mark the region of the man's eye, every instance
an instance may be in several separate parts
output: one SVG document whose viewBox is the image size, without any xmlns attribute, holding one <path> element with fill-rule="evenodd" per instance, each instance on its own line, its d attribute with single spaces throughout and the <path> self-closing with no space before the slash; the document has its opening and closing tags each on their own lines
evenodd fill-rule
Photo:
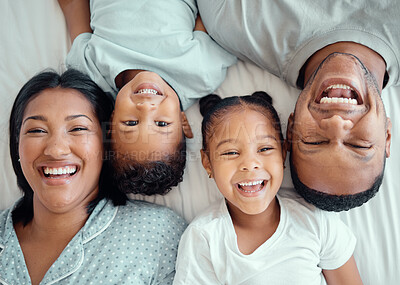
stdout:
<svg viewBox="0 0 400 285">
<path fill-rule="evenodd" d="M 136 126 L 138 123 L 138 121 L 136 120 L 132 121 L 127 121 L 123 122 L 124 125 L 129 126 Z"/>
<path fill-rule="evenodd" d="M 348 144 L 350 147 L 360 149 L 369 149 L 372 147 L 370 146 L 364 146 L 352 144 Z"/>
<path fill-rule="evenodd" d="M 303 141 L 304 144 L 311 145 L 320 145 L 324 143 L 324 141 L 314 141 L 316 142 L 308 141 Z"/>
<path fill-rule="evenodd" d="M 167 127 L 170 123 L 163 121 L 155 121 L 155 124 L 160 127 Z"/>
</svg>

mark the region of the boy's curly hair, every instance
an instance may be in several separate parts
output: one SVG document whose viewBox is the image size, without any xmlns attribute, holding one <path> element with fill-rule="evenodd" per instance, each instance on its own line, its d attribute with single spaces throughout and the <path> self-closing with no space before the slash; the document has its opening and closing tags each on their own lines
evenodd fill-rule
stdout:
<svg viewBox="0 0 400 285">
<path fill-rule="evenodd" d="M 130 193 L 135 194 L 152 195 L 156 194 L 165 195 L 170 191 L 172 187 L 176 186 L 182 181 L 186 162 L 186 142 L 184 136 L 174 155 L 167 156 L 164 160 L 145 162 L 142 163 L 132 159 L 121 163 L 115 158 L 112 163 L 114 167 L 114 185 L 116 185 L 121 192 L 128 194 Z"/>
</svg>

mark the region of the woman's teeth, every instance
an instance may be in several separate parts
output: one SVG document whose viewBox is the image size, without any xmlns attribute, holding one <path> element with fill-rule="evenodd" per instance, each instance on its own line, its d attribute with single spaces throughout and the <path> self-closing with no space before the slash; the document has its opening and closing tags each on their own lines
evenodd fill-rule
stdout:
<svg viewBox="0 0 400 285">
<path fill-rule="evenodd" d="M 76 166 L 69 166 L 65 167 L 53 168 L 45 167 L 43 170 L 44 174 L 47 175 L 57 175 L 74 174 L 76 171 Z"/>
<path fill-rule="evenodd" d="M 148 89 L 141 89 L 137 91 L 137 94 L 152 94 L 157 95 L 158 93 L 158 91 L 157 90 L 146 88 Z"/>
<path fill-rule="evenodd" d="M 346 98 L 339 97 L 341 98 L 335 97 L 330 98 L 328 97 L 323 97 L 320 101 L 321 104 L 332 103 L 342 103 L 356 105 L 358 104 L 356 99 Z"/>
</svg>

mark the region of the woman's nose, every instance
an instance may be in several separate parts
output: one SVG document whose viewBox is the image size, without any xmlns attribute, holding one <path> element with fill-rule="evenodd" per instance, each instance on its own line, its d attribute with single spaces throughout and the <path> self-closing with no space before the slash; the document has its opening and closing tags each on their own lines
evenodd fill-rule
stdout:
<svg viewBox="0 0 400 285">
<path fill-rule="evenodd" d="M 44 152 L 44 154 L 52 157 L 55 158 L 63 157 L 71 152 L 69 145 L 68 138 L 65 136 L 61 134 L 53 134 L 48 140 Z"/>
</svg>

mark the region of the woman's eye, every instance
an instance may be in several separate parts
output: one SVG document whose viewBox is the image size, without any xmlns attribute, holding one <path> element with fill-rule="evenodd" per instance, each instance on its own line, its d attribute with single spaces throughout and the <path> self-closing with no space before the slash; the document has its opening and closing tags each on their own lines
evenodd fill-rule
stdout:
<svg viewBox="0 0 400 285">
<path fill-rule="evenodd" d="M 123 122 L 124 125 L 129 126 L 135 126 L 139 123 L 138 122 L 137 120 L 132 120 L 134 121 L 127 121 Z"/>
<path fill-rule="evenodd" d="M 76 127 L 74 128 L 70 131 L 75 132 L 89 130 L 85 127 Z"/>
<path fill-rule="evenodd" d="M 32 130 L 28 130 L 27 133 L 37 134 L 41 133 L 45 133 L 46 132 L 42 129 L 30 129 Z"/>
<path fill-rule="evenodd" d="M 169 125 L 171 123 L 168 123 L 164 121 L 155 121 L 155 124 L 160 127 L 165 127 Z"/>
</svg>

